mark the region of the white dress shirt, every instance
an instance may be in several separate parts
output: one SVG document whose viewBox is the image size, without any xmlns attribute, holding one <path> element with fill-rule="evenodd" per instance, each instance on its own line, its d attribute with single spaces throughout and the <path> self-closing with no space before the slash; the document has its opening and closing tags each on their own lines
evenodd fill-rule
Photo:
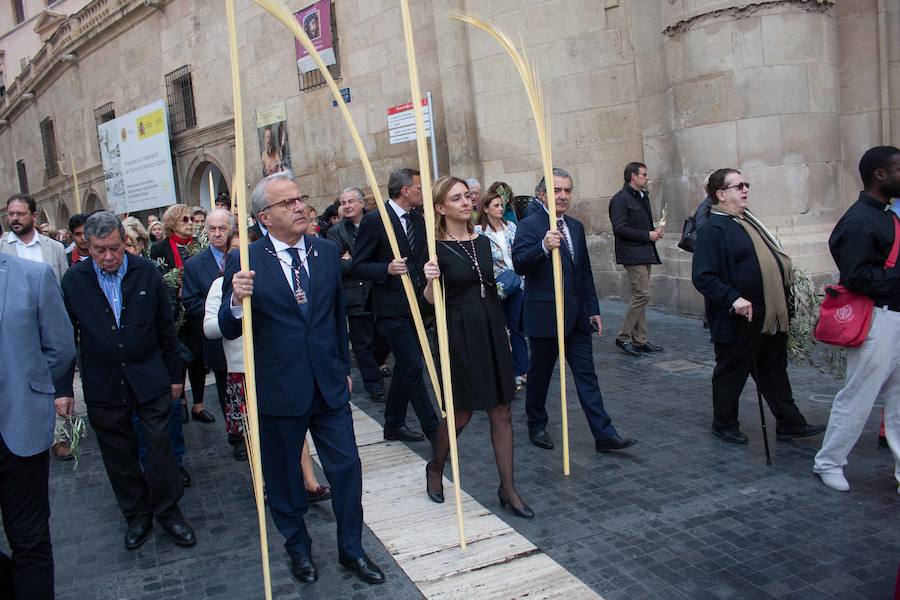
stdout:
<svg viewBox="0 0 900 600">
<path fill-rule="evenodd" d="M 396 203 L 393 199 L 389 199 L 388 204 L 396 214 L 403 228 L 404 232 L 408 234 L 408 227 L 412 225 L 407 218 L 404 218 L 407 213 L 410 212 L 405 210 Z"/>
<path fill-rule="evenodd" d="M 26 244 L 19 239 L 14 232 L 10 231 L 7 238 L 8 243 L 16 249 L 17 255 L 21 258 L 37 262 L 43 263 L 44 261 L 39 237 L 35 231 L 31 242 Z"/>
</svg>

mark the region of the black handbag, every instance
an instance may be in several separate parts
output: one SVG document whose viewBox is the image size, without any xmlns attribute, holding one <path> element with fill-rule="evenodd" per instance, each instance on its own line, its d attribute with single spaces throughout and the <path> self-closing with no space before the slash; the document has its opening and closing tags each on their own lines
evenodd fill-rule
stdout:
<svg viewBox="0 0 900 600">
<path fill-rule="evenodd" d="M 677 246 L 684 251 L 692 253 L 694 252 L 697 230 L 695 217 L 692 216 L 687 219 L 684 222 L 682 234 Z"/>
</svg>

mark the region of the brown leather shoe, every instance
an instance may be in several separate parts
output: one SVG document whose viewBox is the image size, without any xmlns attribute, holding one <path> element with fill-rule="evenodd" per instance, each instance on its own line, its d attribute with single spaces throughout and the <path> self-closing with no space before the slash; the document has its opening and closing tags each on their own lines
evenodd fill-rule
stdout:
<svg viewBox="0 0 900 600">
<path fill-rule="evenodd" d="M 58 459 L 62 461 L 69 461 L 74 459 L 74 455 L 72 454 L 70 446 L 65 442 L 57 442 L 53 444 L 52 449 L 54 456 Z"/>
</svg>

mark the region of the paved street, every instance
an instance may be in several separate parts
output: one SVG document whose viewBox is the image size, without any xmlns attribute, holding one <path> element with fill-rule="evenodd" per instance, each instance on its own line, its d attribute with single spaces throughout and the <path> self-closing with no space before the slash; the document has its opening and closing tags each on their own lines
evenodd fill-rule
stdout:
<svg viewBox="0 0 900 600">
<path fill-rule="evenodd" d="M 569 406 L 572 474 L 563 478 L 557 386 L 550 391 L 550 433 L 558 447 L 549 452 L 528 444 L 522 392 L 514 407 L 518 491 L 537 513 L 535 521 L 523 521 L 500 509 L 496 497 L 497 479 L 485 415 L 477 415 L 459 441 L 463 489 L 607 600 L 650 598 L 891 599 L 900 553 L 900 498 L 893 483 L 891 453 L 877 447 L 878 414 L 873 414 L 845 472 L 853 489 L 845 495 L 826 489 L 810 471 L 821 438 L 791 442 L 774 441 L 774 420 L 767 411 L 774 465 L 766 467 L 754 387 L 748 384 L 741 403 L 742 427 L 751 439 L 748 447 L 727 445 L 709 435 L 712 348 L 699 321 L 650 310 L 651 341 L 666 346 L 665 353 L 633 360 L 611 343 L 625 307 L 621 302 L 603 302 L 605 336 L 595 339 L 595 356 L 607 407 L 620 434 L 640 439 L 633 452 L 597 455 L 570 379 Z M 51 472 L 52 529 L 59 600 L 180 599 L 261 599 L 260 557 L 248 465 L 233 461 L 223 433 L 220 413 L 216 425 L 186 424 L 188 450 L 185 465 L 194 479 L 180 505 L 199 536 L 196 548 L 176 548 L 157 526 L 149 543 L 135 552 L 123 550 L 124 523 L 116 504 L 92 434 L 85 443 L 80 466 L 74 473 L 70 463 L 53 462 Z M 363 545 L 389 576 L 386 586 L 366 587 L 337 565 L 331 506 L 313 506 L 308 519 L 321 580 L 302 587 L 291 578 L 279 535 L 269 519 L 269 542 L 275 598 L 333 598 L 397 600 L 423 597 L 370 531 L 365 532 Z M 791 371 L 796 400 L 810 423 L 825 423 L 837 383 L 809 367 Z M 379 420 L 380 406 L 357 394 L 353 402 Z M 419 443 L 412 448 L 426 457 L 427 446 Z M 508 581 L 509 597 L 515 597 L 516 581 Z M 409 494 L 424 494 L 424 482 Z"/>
</svg>

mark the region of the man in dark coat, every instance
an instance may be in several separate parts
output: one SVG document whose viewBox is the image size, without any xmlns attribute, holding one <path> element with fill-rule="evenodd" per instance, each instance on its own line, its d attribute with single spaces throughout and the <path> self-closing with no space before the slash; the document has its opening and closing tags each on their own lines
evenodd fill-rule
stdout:
<svg viewBox="0 0 900 600">
<path fill-rule="evenodd" d="M 615 342 L 625 353 L 636 357 L 644 353 L 662 351 L 662 347 L 648 343 L 645 310 L 650 298 L 650 287 L 651 265 L 661 263 L 654 243 L 663 237 L 664 229 L 654 227 L 652 211 L 646 190 L 648 181 L 647 168 L 643 163 L 631 162 L 624 169 L 625 186 L 610 199 L 609 214 L 615 240 L 616 263 L 623 265 L 628 275 L 631 289 L 631 302 Z"/>
<path fill-rule="evenodd" d="M 513 267 L 525 280 L 524 331 L 531 344 L 531 361 L 526 389 L 526 411 L 531 442 L 540 448 L 553 449 L 553 442 L 546 432 L 548 417 L 545 407 L 547 391 L 558 357 L 558 335 L 564 335 L 566 358 L 572 371 L 579 398 L 594 437 L 597 453 L 624 449 L 634 445 L 636 440 L 620 438 L 606 411 L 593 362 L 591 336 L 592 326 L 600 333 L 602 327 L 598 302 L 582 223 L 565 214 L 569 207 L 573 188 L 572 177 L 564 170 L 555 168 L 553 185 L 558 222 L 556 231 L 550 231 L 549 216 L 546 206 L 548 195 L 542 178 L 537 189 L 543 210 L 520 221 L 512 250 Z M 560 249 L 562 267 L 564 314 L 564 332 L 558 332 L 555 314 L 555 296 L 550 252 L 555 248 Z"/>
<path fill-rule="evenodd" d="M 77 264 L 67 271 L 62 283 L 66 307 L 80 347 L 82 381 L 87 409 L 114 492 L 129 526 L 124 540 L 126 549 L 135 549 L 145 542 L 151 529 L 153 516 L 178 546 L 195 545 L 195 535 L 178 507 L 183 488 L 168 431 L 172 399 L 182 394 L 181 365 L 173 317 L 164 281 L 154 264 L 142 257 L 125 254 L 124 229 L 113 212 L 101 211 L 90 216 L 85 225 L 85 236 L 89 243 L 91 259 Z M 149 469 L 142 471 L 138 458 L 138 438 L 132 423 L 132 412 L 137 412 L 142 425 L 149 458 Z M 59 395 L 71 399 L 74 367 L 64 381 L 66 387 Z"/>
<path fill-rule="evenodd" d="M 372 300 L 379 330 L 388 340 L 395 359 L 393 375 L 385 406 L 384 438 L 388 440 L 421 441 L 426 436 L 430 438 L 437 432 L 438 421 L 432 402 L 425 388 L 423 360 L 407 300 L 400 277 L 405 273 L 409 274 L 418 299 L 425 286 L 423 266 L 427 258 L 425 225 L 421 210 L 413 210 L 423 204 L 419 172 L 412 169 L 401 169 L 391 174 L 388 185 L 389 200 L 387 208 L 402 258 L 394 259 L 379 212 L 371 211 L 361 221 L 350 272 L 353 277 L 373 282 Z M 408 402 L 413 405 L 425 435 L 412 431 L 406 427 L 406 411 Z"/>
<path fill-rule="evenodd" d="M 371 291 L 372 283 L 353 277 L 350 273 L 359 226 L 364 215 L 364 194 L 359 188 L 349 187 L 342 192 L 339 198 L 343 219 L 328 230 L 328 239 L 337 244 L 341 255 L 341 271 L 347 311 L 350 338 L 356 363 L 362 377 L 366 390 L 374 401 L 381 402 L 385 400 L 382 374 L 374 352 L 374 347 L 376 336 L 376 324 L 371 304 Z"/>
</svg>

